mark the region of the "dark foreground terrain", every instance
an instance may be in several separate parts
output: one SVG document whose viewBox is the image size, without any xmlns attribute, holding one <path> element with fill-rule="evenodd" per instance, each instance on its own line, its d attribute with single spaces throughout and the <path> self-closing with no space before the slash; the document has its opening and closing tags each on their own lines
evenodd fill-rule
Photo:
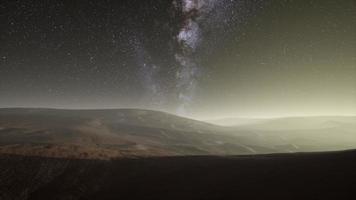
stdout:
<svg viewBox="0 0 356 200">
<path fill-rule="evenodd" d="M 224 157 L 204 156 L 194 157 L 161 157 L 151 158 L 121 159 L 109 161 L 101 160 L 83 160 L 56 158 L 50 158 L 11 156 L 2 155 L 0 159 L 0 200 L 15 199 L 153 199 L 178 200 L 189 199 L 301 199 L 356 199 L 356 151 L 351 151 L 340 152 L 301 154 L 256 155 L 252 156 Z"/>
</svg>

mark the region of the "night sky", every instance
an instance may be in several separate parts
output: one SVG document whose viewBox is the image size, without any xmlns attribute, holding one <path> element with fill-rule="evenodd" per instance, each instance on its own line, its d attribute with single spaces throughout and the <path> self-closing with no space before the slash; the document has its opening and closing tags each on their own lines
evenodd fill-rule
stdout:
<svg viewBox="0 0 356 200">
<path fill-rule="evenodd" d="M 65 1 L 31 0 L 1 0 L 0 8 L 0 107 L 41 107 L 83 109 L 116 108 L 139 108 L 160 110 L 201 119 L 242 116 L 247 117 L 267 117 L 301 115 L 356 115 L 356 0 L 169 0 L 94 0 L 90 1 L 78 0 Z"/>
</svg>

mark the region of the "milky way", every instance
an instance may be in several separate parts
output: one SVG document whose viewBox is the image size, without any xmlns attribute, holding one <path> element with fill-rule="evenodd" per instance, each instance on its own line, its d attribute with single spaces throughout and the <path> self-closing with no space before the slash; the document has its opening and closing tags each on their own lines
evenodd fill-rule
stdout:
<svg viewBox="0 0 356 200">
<path fill-rule="evenodd" d="M 119 0 L 73 0 L 69 1 L 55 0 L 48 1 L 28 0 L 24 1 L 0 0 L 0 107 L 30 107 L 81 108 L 139 108 L 165 111 L 186 116 L 263 116 L 267 113 L 276 115 L 311 114 L 344 114 L 354 112 L 356 95 L 355 88 L 356 8 L 354 0 L 337 1 L 333 0 Z"/>
<path fill-rule="evenodd" d="M 179 93 L 178 99 L 182 102 L 178 109 L 178 113 L 182 114 L 186 114 L 187 108 L 191 102 L 195 92 L 197 85 L 197 79 L 199 75 L 199 66 L 195 62 L 193 57 L 199 44 L 203 39 L 200 23 L 206 19 L 206 15 L 213 9 L 217 1 L 217 0 L 177 0 L 172 3 L 176 8 L 182 12 L 183 19 L 176 39 L 180 47 L 179 51 L 175 56 L 176 60 L 180 63 L 181 67 L 177 72 L 176 76 L 177 80 L 177 86 Z"/>
</svg>

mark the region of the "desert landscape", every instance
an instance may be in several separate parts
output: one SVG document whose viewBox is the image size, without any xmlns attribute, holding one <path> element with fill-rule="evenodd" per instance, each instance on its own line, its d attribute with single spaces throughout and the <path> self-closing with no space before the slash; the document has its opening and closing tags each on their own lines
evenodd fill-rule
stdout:
<svg viewBox="0 0 356 200">
<path fill-rule="evenodd" d="M 240 198 L 257 199 L 261 198 L 292 199 L 314 198 L 312 199 L 342 198 L 352 194 L 356 186 L 355 181 L 356 153 L 351 150 L 356 141 L 354 137 L 355 117 L 335 117 L 289 118 L 264 120 L 236 126 L 221 126 L 180 117 L 157 111 L 127 109 L 105 110 L 71 110 L 14 108 L 16 109 L 0 109 L 0 181 L 0 199 L 179 199 L 230 199 Z M 338 137 L 332 138 L 336 132 Z"/>
<path fill-rule="evenodd" d="M 93 0 L 0 0 L 0 200 L 310 200 L 356 200 L 356 0 Z"/>
</svg>

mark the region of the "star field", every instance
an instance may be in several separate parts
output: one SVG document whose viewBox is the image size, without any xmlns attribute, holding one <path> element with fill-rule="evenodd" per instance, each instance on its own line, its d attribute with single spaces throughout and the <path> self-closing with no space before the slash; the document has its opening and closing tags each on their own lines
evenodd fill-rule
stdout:
<svg viewBox="0 0 356 200">
<path fill-rule="evenodd" d="M 0 2 L 0 107 L 45 107 L 68 108 L 123 108 L 130 107 L 162 110 L 175 113 L 200 117 L 208 115 L 261 115 L 277 111 L 275 115 L 294 114 L 297 109 L 294 100 L 304 97 L 310 100 L 309 105 L 328 97 L 327 92 L 321 92 L 323 83 L 327 82 L 329 87 L 339 98 L 333 97 L 333 102 L 325 101 L 324 107 L 315 109 L 316 114 L 326 107 L 331 107 L 344 101 L 345 107 L 330 112 L 350 110 L 356 105 L 351 100 L 356 100 L 354 87 L 355 63 L 356 10 L 354 1 L 348 0 L 338 3 L 332 1 L 310 0 L 295 1 L 255 0 L 135 0 L 119 1 L 105 0 L 97 1 L 83 0 L 65 1 L 5 0 Z M 281 101 L 285 98 L 280 105 L 271 102 Z M 315 97 L 315 90 L 320 95 Z M 293 109 L 288 113 L 288 107 Z"/>
</svg>

